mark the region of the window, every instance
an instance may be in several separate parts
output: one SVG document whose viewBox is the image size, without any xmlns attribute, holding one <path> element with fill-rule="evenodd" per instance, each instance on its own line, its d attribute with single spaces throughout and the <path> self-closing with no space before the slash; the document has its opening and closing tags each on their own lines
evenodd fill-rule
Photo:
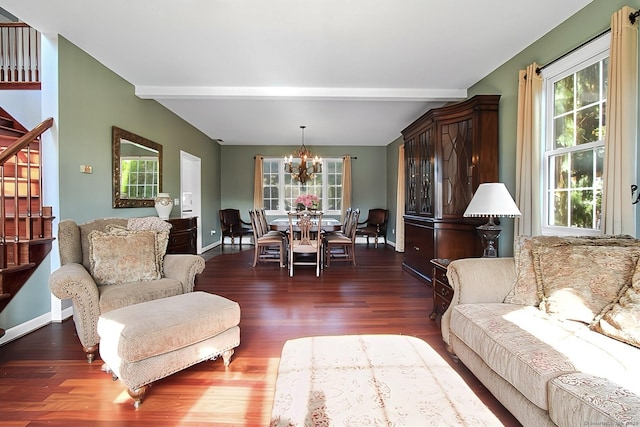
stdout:
<svg viewBox="0 0 640 427">
<path fill-rule="evenodd" d="M 280 158 L 265 158 L 263 162 L 263 174 L 264 208 L 268 214 L 281 214 L 295 209 L 295 199 L 302 194 L 314 194 L 320 199 L 319 208 L 323 213 L 335 215 L 340 214 L 342 207 L 342 159 L 323 159 L 322 172 L 303 184 L 297 181 L 292 181 L 291 175 L 284 171 L 284 160 Z"/>
<path fill-rule="evenodd" d="M 120 166 L 121 174 L 120 187 L 121 198 L 146 199 L 151 199 L 155 198 L 158 192 L 159 174 L 159 162 L 157 157 L 121 157 Z"/>
<path fill-rule="evenodd" d="M 609 37 L 608 33 L 543 70 L 545 109 L 544 115 L 545 141 L 543 166 L 544 170 L 543 234 L 600 234 L 602 193 L 603 189 L 604 143 L 606 127 L 606 100 L 608 76 Z"/>
</svg>

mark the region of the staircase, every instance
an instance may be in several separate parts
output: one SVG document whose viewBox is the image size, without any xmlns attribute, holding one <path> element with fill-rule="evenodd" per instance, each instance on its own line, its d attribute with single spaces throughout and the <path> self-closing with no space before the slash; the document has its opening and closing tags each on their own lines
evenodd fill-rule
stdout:
<svg viewBox="0 0 640 427">
<path fill-rule="evenodd" d="M 53 119 L 49 118 L 30 131 L 16 121 L 13 117 L 0 107 L 0 312 L 4 309 L 51 250 L 53 238 L 52 233 L 52 208 L 42 206 L 42 192 L 40 144 L 41 135 L 53 125 Z M 0 329 L 0 337 L 4 334 L 4 330 Z"/>
</svg>

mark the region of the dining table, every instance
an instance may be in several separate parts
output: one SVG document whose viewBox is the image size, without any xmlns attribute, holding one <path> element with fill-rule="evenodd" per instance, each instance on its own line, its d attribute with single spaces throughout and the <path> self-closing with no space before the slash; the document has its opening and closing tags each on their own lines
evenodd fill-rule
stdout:
<svg viewBox="0 0 640 427">
<path fill-rule="evenodd" d="M 323 218 L 321 221 L 321 229 L 326 232 L 327 231 L 337 231 L 341 229 L 342 223 L 338 220 L 334 218 Z M 289 230 L 289 218 L 276 218 L 269 223 L 269 229 L 284 232 Z M 294 219 L 294 231 L 300 231 L 296 230 L 295 221 Z"/>
</svg>

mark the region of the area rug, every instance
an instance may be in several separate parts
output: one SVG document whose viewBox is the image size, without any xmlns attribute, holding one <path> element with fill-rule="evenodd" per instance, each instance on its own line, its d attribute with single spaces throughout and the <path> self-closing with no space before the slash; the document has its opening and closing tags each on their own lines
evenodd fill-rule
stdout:
<svg viewBox="0 0 640 427">
<path fill-rule="evenodd" d="M 502 425 L 495 415 L 488 409 L 444 359 L 424 341 L 414 337 L 398 335 L 353 335 L 308 337 L 287 341 L 283 348 L 276 383 L 271 422 L 271 426 L 494 426 Z"/>
</svg>

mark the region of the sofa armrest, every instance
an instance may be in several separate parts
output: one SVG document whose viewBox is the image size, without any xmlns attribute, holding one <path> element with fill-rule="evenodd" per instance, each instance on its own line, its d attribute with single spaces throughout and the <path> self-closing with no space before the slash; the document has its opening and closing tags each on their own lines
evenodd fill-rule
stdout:
<svg viewBox="0 0 640 427">
<path fill-rule="evenodd" d="M 441 319 L 441 327 L 443 340 L 449 345 L 449 335 L 450 313 L 454 306 L 459 304 L 503 302 L 510 291 L 515 282 L 515 266 L 513 257 L 506 258 L 471 258 L 455 260 L 450 263 L 447 270 L 447 278 L 453 289 L 454 293 L 451 303 Z"/>
<path fill-rule="evenodd" d="M 99 301 L 99 294 L 97 286 L 92 277 L 82 264 L 76 263 L 69 263 L 62 266 L 51 274 L 48 281 L 50 289 L 54 296 L 61 299 L 71 299 L 73 303 L 73 313 L 74 321 L 79 338 L 82 344 L 86 349 L 96 345 L 100 341 L 97 333 L 97 321 L 100 314 Z"/>
<path fill-rule="evenodd" d="M 195 285 L 195 275 L 203 272 L 205 265 L 204 259 L 200 255 L 180 254 L 169 254 L 164 257 L 163 271 L 164 269 L 164 277 L 175 279 L 182 283 L 184 293 L 193 292 Z"/>
</svg>

